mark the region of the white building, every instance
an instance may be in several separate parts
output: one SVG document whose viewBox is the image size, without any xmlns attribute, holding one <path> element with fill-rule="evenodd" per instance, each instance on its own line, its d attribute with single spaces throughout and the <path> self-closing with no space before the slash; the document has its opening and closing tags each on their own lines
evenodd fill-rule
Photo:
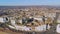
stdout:
<svg viewBox="0 0 60 34">
<path fill-rule="evenodd" d="M 0 22 L 3 23 L 9 22 L 9 18 L 7 17 L 0 17 Z"/>
<path fill-rule="evenodd" d="M 56 32 L 59 33 L 60 33 L 60 24 L 58 24 L 56 28 Z"/>
<path fill-rule="evenodd" d="M 43 25 L 35 27 L 35 31 L 46 31 L 46 25 Z M 49 24 L 47 28 L 49 31 L 50 27 Z"/>
<path fill-rule="evenodd" d="M 44 13 L 45 17 L 51 17 L 53 21 L 55 16 L 56 18 L 56 13 L 45 13 L 45 15 Z"/>
<path fill-rule="evenodd" d="M 1 23 L 5 23 L 5 22 L 3 17 L 0 17 L 0 21 Z"/>
</svg>

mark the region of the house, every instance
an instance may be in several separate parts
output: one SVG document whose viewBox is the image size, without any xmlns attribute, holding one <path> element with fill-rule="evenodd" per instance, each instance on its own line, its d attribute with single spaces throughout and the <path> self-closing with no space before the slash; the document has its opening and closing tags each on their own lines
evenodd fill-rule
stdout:
<svg viewBox="0 0 60 34">
<path fill-rule="evenodd" d="M 60 23 L 60 14 L 57 18 L 57 23 Z"/>
<path fill-rule="evenodd" d="M 11 25 L 15 26 L 16 24 L 15 20 L 11 20 Z"/>
<path fill-rule="evenodd" d="M 60 17 L 58 20 L 57 18 L 57 23 L 60 23 Z"/>
<path fill-rule="evenodd" d="M 22 24 L 28 23 L 27 22 L 27 20 L 24 16 L 22 19 Z"/>
<path fill-rule="evenodd" d="M 21 19 L 17 21 L 20 22 L 18 23 L 22 24 L 22 20 Z"/>
</svg>

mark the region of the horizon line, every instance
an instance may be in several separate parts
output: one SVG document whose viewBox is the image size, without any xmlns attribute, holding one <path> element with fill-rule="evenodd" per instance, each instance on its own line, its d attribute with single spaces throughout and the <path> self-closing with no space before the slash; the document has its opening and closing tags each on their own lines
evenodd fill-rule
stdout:
<svg viewBox="0 0 60 34">
<path fill-rule="evenodd" d="M 50 4 L 51 5 L 46 4 L 42 4 L 38 5 L 35 4 L 31 5 L 32 4 L 26 5 L 21 5 L 17 4 L 19 5 L 0 5 L 1 6 L 60 6 L 60 5 L 52 5 Z"/>
</svg>

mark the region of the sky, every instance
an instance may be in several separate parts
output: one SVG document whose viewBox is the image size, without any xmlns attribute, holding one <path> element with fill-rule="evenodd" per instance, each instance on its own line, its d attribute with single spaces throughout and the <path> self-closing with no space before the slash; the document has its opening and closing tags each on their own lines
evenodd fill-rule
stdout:
<svg viewBox="0 0 60 34">
<path fill-rule="evenodd" d="M 33 5 L 53 5 L 60 6 L 60 0 L 0 0 L 0 6 L 20 6 Z"/>
</svg>

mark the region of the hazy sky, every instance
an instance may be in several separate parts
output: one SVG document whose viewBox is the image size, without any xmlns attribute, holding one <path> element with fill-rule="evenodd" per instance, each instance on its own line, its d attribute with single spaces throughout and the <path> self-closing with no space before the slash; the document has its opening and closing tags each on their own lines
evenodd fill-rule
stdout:
<svg viewBox="0 0 60 34">
<path fill-rule="evenodd" d="M 19 5 L 17 6 L 22 5 L 24 5 L 22 6 L 27 5 L 55 5 L 60 6 L 60 0 L 0 0 L 0 7 L 1 5 L 5 6 L 3 5 L 8 6 L 12 6 L 16 5 L 14 6 Z"/>
</svg>

